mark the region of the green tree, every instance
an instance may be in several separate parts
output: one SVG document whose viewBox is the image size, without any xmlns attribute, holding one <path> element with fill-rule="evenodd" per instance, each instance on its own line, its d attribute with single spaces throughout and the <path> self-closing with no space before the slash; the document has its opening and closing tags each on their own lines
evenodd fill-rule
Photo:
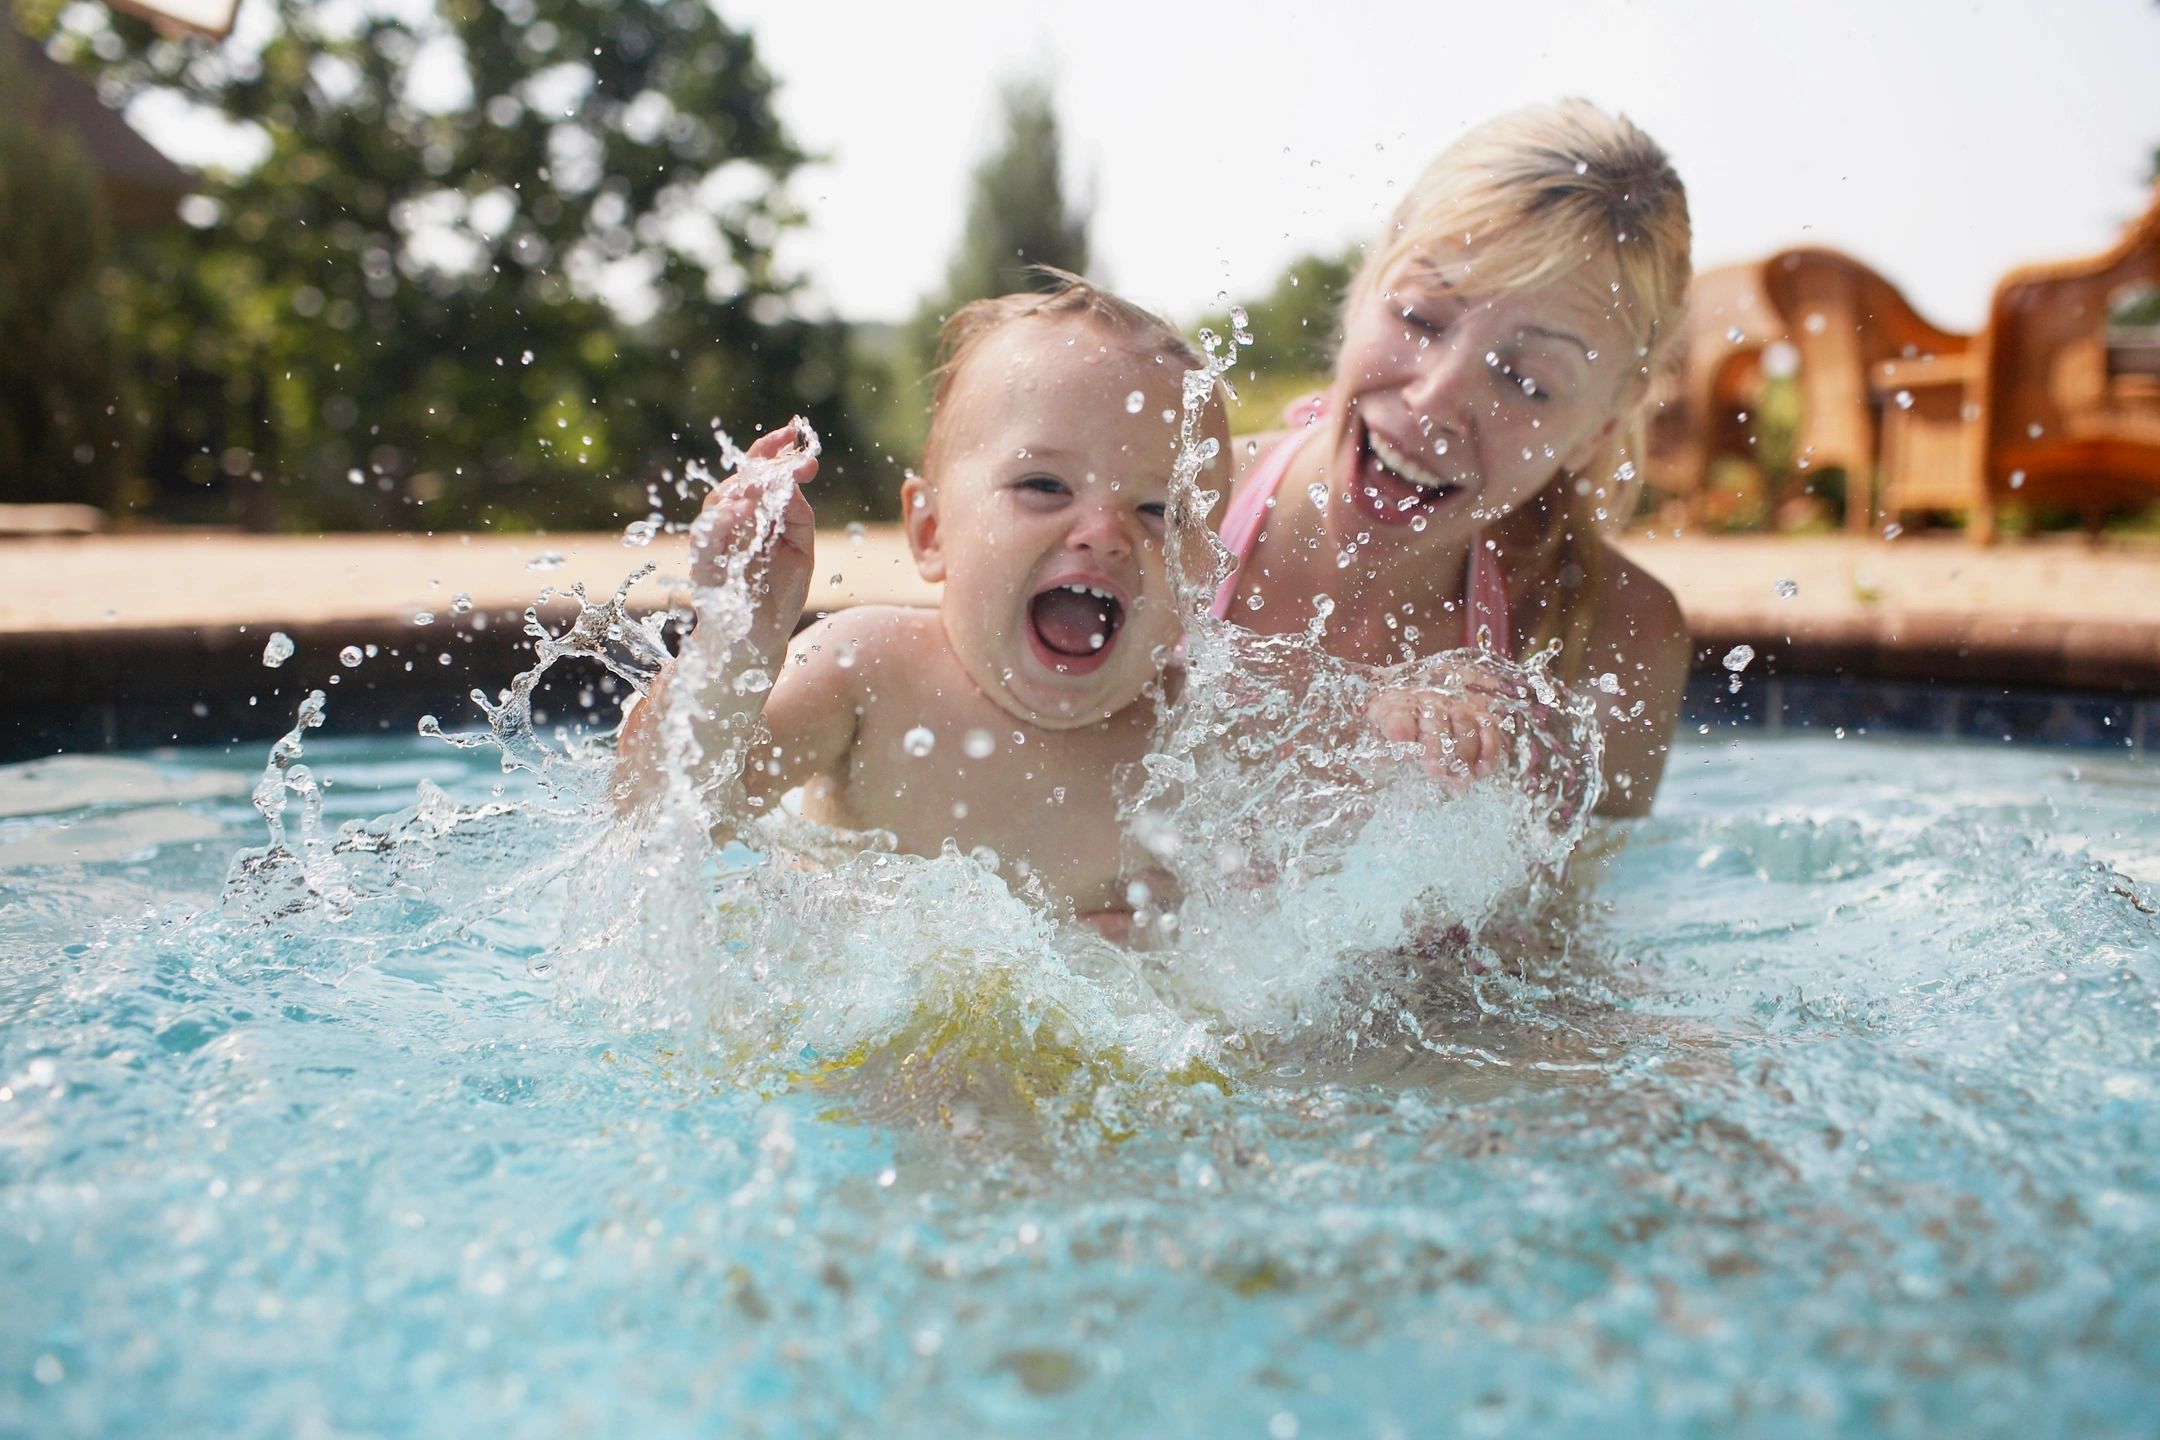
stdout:
<svg viewBox="0 0 2160 1440">
<path fill-rule="evenodd" d="M 946 313 L 974 299 L 1041 287 L 1029 266 L 1048 265 L 1077 274 L 1087 271 L 1092 203 L 1068 204 L 1062 168 L 1060 131 L 1050 90 L 1042 81 L 1030 79 L 1008 84 L 1002 93 L 1005 139 L 975 170 L 960 248 L 952 259 L 939 304 Z"/>
<path fill-rule="evenodd" d="M 122 371 L 99 285 L 107 238 L 92 174 L 80 148 L 67 137 L 46 136 L 18 117 L 30 105 L 12 105 L 0 114 L 0 345 L 0 501 L 111 503 L 118 494 L 130 463 L 121 395 Z M 32 81 L 16 57 L 13 37 L 0 33 L 0 89 L 22 98 Z"/>
<path fill-rule="evenodd" d="M 796 317 L 773 245 L 799 218 L 784 185 L 806 158 L 773 113 L 774 84 L 748 35 L 724 25 L 702 0 L 439 0 L 431 12 L 276 0 L 276 30 L 258 53 L 184 45 L 85 6 L 63 10 L 50 48 L 88 73 L 114 104 L 167 89 L 257 134 L 265 156 L 236 174 L 207 176 L 189 225 L 142 237 L 127 257 L 118 315 L 143 360 L 152 471 L 162 480 L 278 495 L 288 523 L 428 526 L 597 524 L 646 513 L 648 487 L 689 454 L 708 453 L 714 416 L 740 433 L 803 411 L 829 439 L 825 496 L 846 502 L 868 471 L 855 465 L 839 401 L 846 354 L 841 329 Z"/>
<path fill-rule="evenodd" d="M 1308 254 L 1289 263 L 1264 297 L 1247 304 L 1248 326 L 1255 343 L 1242 349 L 1234 382 L 1240 397 L 1232 423 L 1239 432 L 1275 429 L 1286 404 L 1325 387 L 1340 343 L 1340 319 L 1344 297 L 1363 257 L 1355 246 L 1339 252 Z"/>
<path fill-rule="evenodd" d="M 925 298 L 905 328 L 865 336 L 854 357 L 859 368 L 857 396 L 890 463 L 905 465 L 918 458 L 927 427 L 927 411 L 938 332 L 946 317 L 969 301 L 1043 286 L 1030 266 L 1047 265 L 1079 274 L 1088 269 L 1091 204 L 1068 201 L 1061 154 L 1060 131 L 1049 86 L 1037 79 L 1009 83 L 1002 92 L 1003 139 L 974 169 L 960 246 L 950 261 L 942 289 Z"/>
</svg>

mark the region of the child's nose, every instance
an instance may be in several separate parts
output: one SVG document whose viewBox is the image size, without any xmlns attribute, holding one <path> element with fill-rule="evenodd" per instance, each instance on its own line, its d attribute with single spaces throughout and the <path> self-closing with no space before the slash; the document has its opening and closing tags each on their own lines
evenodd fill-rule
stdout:
<svg viewBox="0 0 2160 1440">
<path fill-rule="evenodd" d="M 1086 551 L 1102 560 L 1124 559 L 1133 552 L 1133 540 L 1120 514 L 1112 507 L 1090 507 L 1077 521 L 1067 537 L 1071 548 Z"/>
</svg>

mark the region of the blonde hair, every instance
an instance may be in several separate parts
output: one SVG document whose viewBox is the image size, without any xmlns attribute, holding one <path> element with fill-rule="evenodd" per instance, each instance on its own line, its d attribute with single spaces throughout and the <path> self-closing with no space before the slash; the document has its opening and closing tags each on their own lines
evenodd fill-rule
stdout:
<svg viewBox="0 0 2160 1440">
<path fill-rule="evenodd" d="M 1407 276 L 1423 278 L 1447 249 L 1476 248 L 1467 276 L 1458 268 L 1447 275 L 1457 293 L 1490 295 L 1544 284 L 1605 259 L 1619 275 L 1615 306 L 1636 346 L 1614 402 L 1622 420 L 1605 449 L 1578 473 L 1563 472 L 1489 532 L 1502 551 L 1519 562 L 1509 567 L 1511 607 L 1519 611 L 1534 595 L 1539 615 L 1523 630 L 1531 648 L 1559 642 L 1563 675 L 1578 676 L 1593 616 L 1586 599 L 1597 590 L 1607 556 L 1605 537 L 1627 521 L 1641 493 L 1634 460 L 1648 377 L 1677 337 L 1691 270 L 1691 232 L 1684 187 L 1666 154 L 1638 127 L 1579 98 L 1505 114 L 1469 132 L 1431 163 L 1396 208 L 1386 238 L 1369 252 L 1349 292 L 1353 307 Z"/>
<path fill-rule="evenodd" d="M 1205 362 L 1197 349 L 1170 322 L 1072 273 L 1049 266 L 1035 266 L 1032 272 L 1046 280 L 1046 289 L 971 301 L 954 312 L 940 328 L 930 424 L 923 451 L 923 473 L 935 478 L 948 397 L 966 362 L 987 339 L 1008 325 L 1027 319 L 1075 319 L 1094 324 L 1137 346 L 1170 356 L 1187 369 L 1201 369 Z"/>
</svg>

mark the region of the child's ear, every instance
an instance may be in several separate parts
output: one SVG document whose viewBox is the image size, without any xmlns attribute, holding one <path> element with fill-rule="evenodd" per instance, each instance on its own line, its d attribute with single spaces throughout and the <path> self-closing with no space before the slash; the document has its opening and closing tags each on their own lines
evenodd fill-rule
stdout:
<svg viewBox="0 0 2160 1440">
<path fill-rule="evenodd" d="M 903 522 L 907 539 L 921 577 L 927 582 L 940 583 L 946 579 L 946 565 L 943 557 L 934 489 L 921 475 L 910 472 L 902 487 Z"/>
</svg>

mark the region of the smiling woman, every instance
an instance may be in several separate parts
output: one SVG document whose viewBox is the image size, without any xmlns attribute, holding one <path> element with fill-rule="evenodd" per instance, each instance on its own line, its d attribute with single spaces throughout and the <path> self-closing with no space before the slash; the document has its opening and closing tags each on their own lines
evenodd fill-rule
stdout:
<svg viewBox="0 0 2160 1440">
<path fill-rule="evenodd" d="M 1222 524 L 1236 567 L 1217 597 L 1217 613 L 1269 634 L 1302 630 L 1322 597 L 1333 605 L 1324 643 L 1337 657 L 1383 666 L 1469 645 L 1510 654 L 1557 646 L 1559 674 L 1601 692 L 1607 787 L 1604 814 L 1646 812 L 1661 773 L 1685 678 L 1688 644 L 1671 593 L 1605 545 L 1637 498 L 1629 438 L 1656 361 L 1673 336 L 1690 269 L 1685 190 L 1663 154 L 1642 131 L 1579 100 L 1519 112 L 1479 127 L 1436 160 L 1403 201 L 1351 288 L 1333 380 L 1325 396 L 1297 414 L 1302 428 L 1237 448 L 1244 465 Z M 1413 702 L 1401 722 L 1417 733 L 1469 723 Z"/>
</svg>

